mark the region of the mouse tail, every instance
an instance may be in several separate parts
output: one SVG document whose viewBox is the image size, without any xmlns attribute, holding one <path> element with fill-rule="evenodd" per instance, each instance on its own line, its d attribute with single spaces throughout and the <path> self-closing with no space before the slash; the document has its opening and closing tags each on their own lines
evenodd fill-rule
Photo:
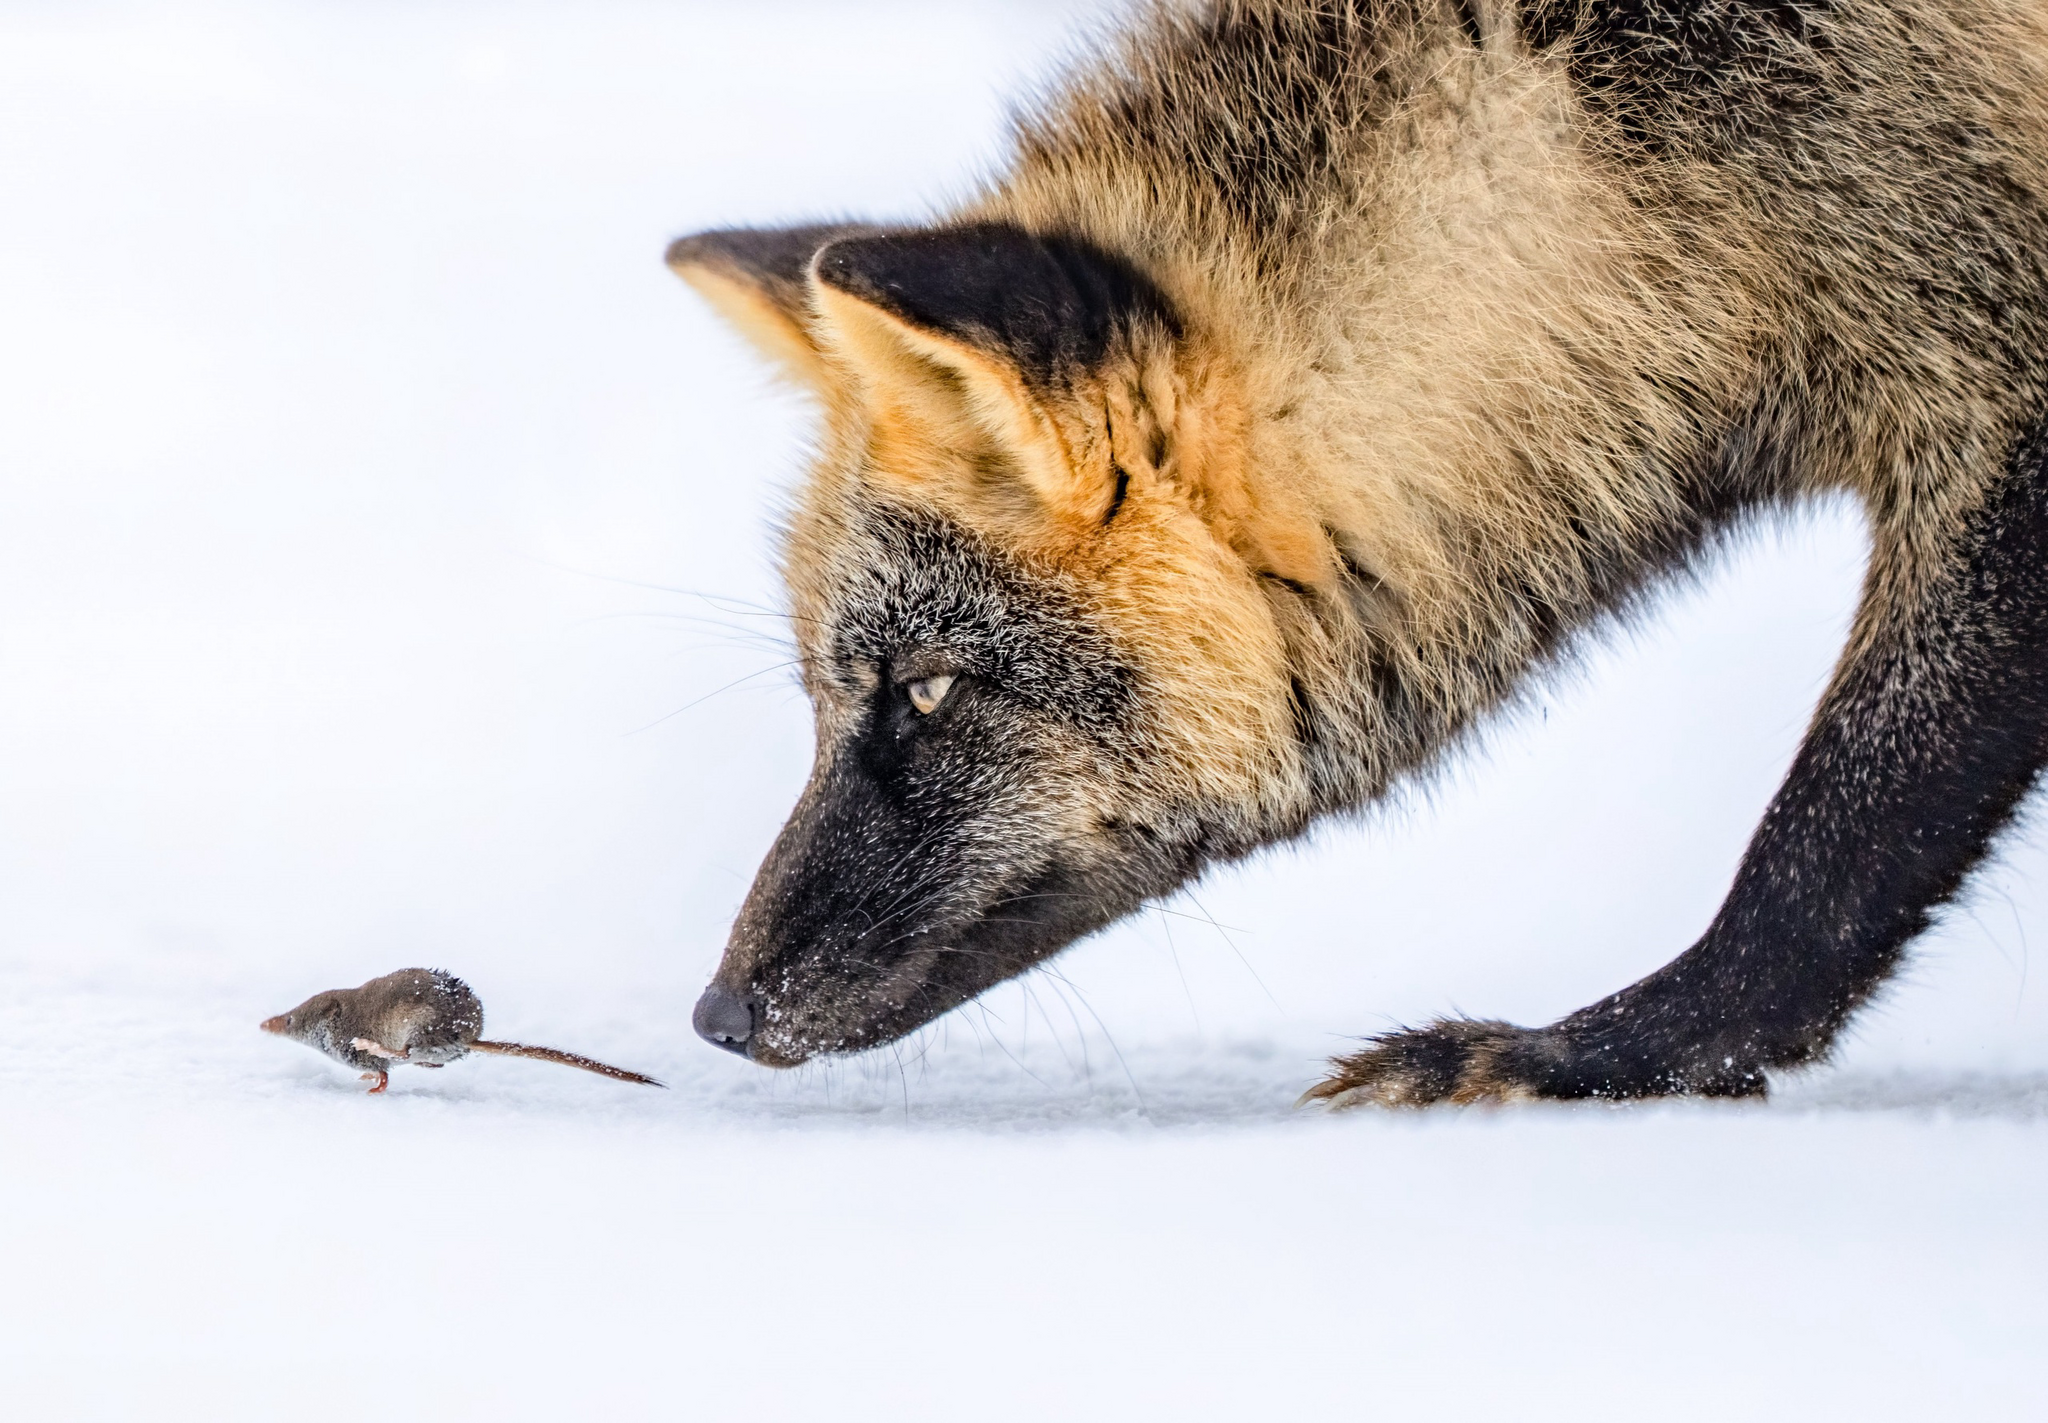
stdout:
<svg viewBox="0 0 2048 1423">
<path fill-rule="evenodd" d="M 664 1083 L 647 1076 L 600 1062 L 582 1055 L 551 1048 L 514 1043 L 477 1040 L 468 1045 L 470 1050 L 489 1054 L 537 1059 L 578 1068 L 618 1080 L 665 1088 Z"/>
</svg>

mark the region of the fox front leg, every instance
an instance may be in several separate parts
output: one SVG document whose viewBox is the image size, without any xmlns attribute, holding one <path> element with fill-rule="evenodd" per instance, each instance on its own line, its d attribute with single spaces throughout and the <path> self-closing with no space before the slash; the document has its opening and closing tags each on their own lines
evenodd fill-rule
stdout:
<svg viewBox="0 0 2048 1423">
<path fill-rule="evenodd" d="M 1905 535 L 1878 524 L 1873 565 L 1850 642 L 1792 768 L 1747 849 L 1730 893 L 1705 936 L 1678 959 L 1630 987 L 1541 1030 L 1490 1021 L 1449 1020 L 1384 1035 L 1333 1063 L 1331 1075 L 1303 1098 L 1336 1106 L 1692 1095 L 1735 1097 L 1764 1095 L 1767 1073 L 1822 1058 L 1845 1021 L 1880 986 L 1937 907 L 1952 897 L 2048 760 L 2048 427 L 2038 426 L 2020 445 L 1986 499 L 1949 540 L 1940 567 L 1921 573 L 1908 557 Z"/>
</svg>

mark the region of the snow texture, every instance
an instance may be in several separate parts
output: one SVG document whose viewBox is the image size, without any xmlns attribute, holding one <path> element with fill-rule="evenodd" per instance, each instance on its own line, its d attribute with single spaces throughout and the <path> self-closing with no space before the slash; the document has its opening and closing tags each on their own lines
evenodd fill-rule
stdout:
<svg viewBox="0 0 2048 1423">
<path fill-rule="evenodd" d="M 2048 1417 L 2041 1351 L 2048 1310 L 2048 993 L 2028 986 L 2028 942 L 2048 936 L 2048 837 L 2021 832 L 1829 1068 L 1784 1084 L 1772 1104 L 1312 1117 L 1289 1104 L 1348 1037 L 1449 1009 L 1544 1022 L 1656 967 L 1704 926 L 1811 710 L 1853 600 L 1863 533 L 1843 508 L 1761 533 L 1639 627 L 1610 635 L 1424 793 L 1204 884 L 892 1050 L 776 1076 L 696 1044 L 687 1017 L 750 875 L 805 775 L 809 727 L 773 618 L 772 511 L 802 462 L 807 415 L 659 264 L 665 239 L 710 224 L 928 212 L 1000 152 L 1002 102 L 1044 74 L 1084 9 L 930 1 L 880 5 L 5 6 L 0 17 L 0 1063 L 0 1395 L 10 1419 L 1273 1418 L 1875 1419 Z M 397 1071 L 388 1096 L 254 1024 L 309 995 L 414 963 L 449 967 L 483 994 L 491 1034 L 581 1051 L 666 1078 L 665 1094 L 525 1061 Z"/>
</svg>

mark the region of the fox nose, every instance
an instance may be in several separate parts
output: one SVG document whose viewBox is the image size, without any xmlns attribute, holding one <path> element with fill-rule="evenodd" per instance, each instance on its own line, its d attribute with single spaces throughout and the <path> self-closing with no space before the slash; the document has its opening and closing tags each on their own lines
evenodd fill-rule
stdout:
<svg viewBox="0 0 2048 1423">
<path fill-rule="evenodd" d="M 749 1042 L 754 1030 L 754 1001 L 713 983 L 704 992 L 695 1006 L 692 1017 L 693 1028 L 708 1043 L 743 1056 L 747 1055 Z"/>
</svg>

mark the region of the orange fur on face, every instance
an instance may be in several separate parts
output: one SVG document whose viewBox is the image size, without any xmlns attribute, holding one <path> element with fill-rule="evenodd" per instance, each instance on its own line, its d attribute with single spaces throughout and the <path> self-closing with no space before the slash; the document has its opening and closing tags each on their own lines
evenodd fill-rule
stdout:
<svg viewBox="0 0 2048 1423">
<path fill-rule="evenodd" d="M 866 490 L 928 504 L 1017 555 L 1052 565 L 1088 594 L 1095 614 L 1144 672 L 1158 725 L 1173 744 L 1155 768 L 1174 794 L 1256 803 L 1271 796 L 1288 713 L 1273 611 L 1258 584 L 1262 574 L 1308 584 L 1327 578 L 1333 559 L 1312 518 L 1277 518 L 1257 501 L 1242 445 L 1243 413 L 1229 401 L 1229 381 L 1190 362 L 1191 347 L 1161 338 L 1152 349 L 1127 352 L 1052 398 L 1032 390 L 1022 374 L 985 350 L 918 330 L 855 297 L 820 286 L 813 335 L 835 372 L 828 448 L 792 532 L 788 560 L 793 583 L 807 583 L 803 565 L 832 563 L 833 506 Z"/>
</svg>

